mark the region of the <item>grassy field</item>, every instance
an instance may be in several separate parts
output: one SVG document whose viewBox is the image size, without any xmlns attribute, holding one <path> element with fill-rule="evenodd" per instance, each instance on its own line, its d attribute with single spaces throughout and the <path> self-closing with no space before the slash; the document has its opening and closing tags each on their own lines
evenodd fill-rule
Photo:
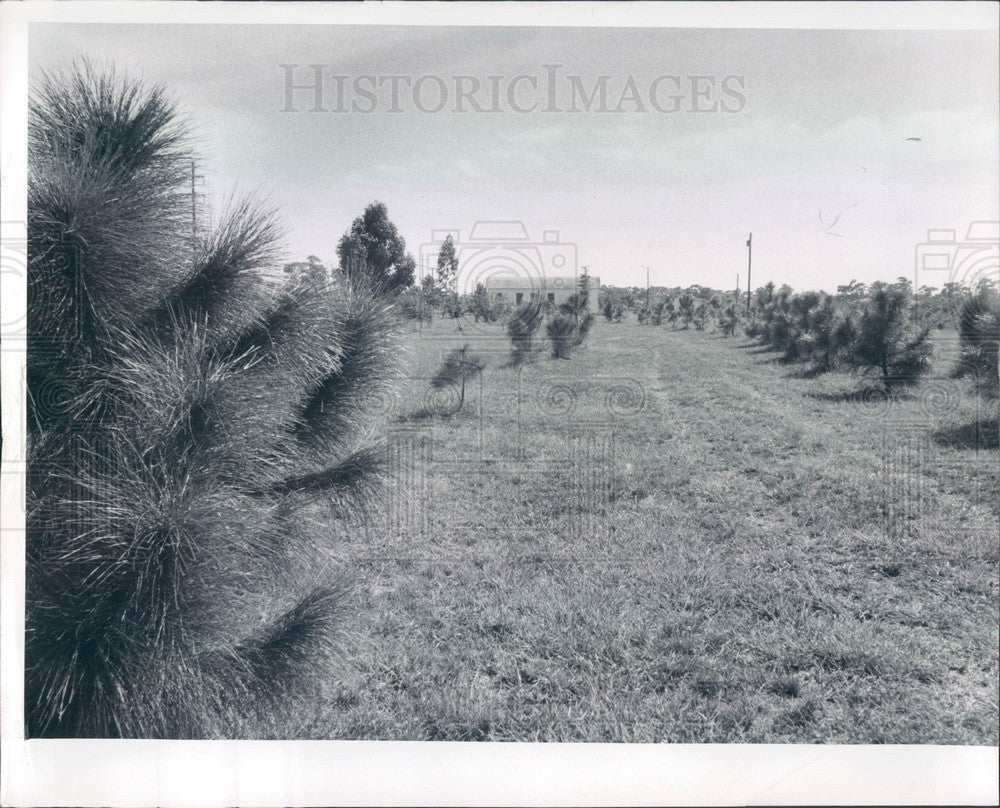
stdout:
<svg viewBox="0 0 1000 808">
<path fill-rule="evenodd" d="M 501 328 L 444 320 L 408 332 L 408 377 L 391 429 L 397 472 L 384 519 L 343 537 L 336 556 L 358 586 L 345 622 L 345 660 L 326 685 L 325 710 L 308 730 L 316 737 L 530 741 L 931 743 L 997 744 L 998 532 L 997 454 L 971 426 L 987 407 L 949 378 L 949 339 L 938 339 L 936 374 L 905 399 L 888 402 L 875 395 L 848 397 L 858 381 L 840 373 L 808 380 L 740 338 L 627 324 L 596 323 L 587 345 L 569 360 L 542 359 L 521 371 L 505 366 L 509 347 Z M 427 383 L 446 352 L 465 341 L 487 357 L 488 367 L 458 416 L 429 417 L 421 411 L 447 408 L 450 398 Z"/>
</svg>

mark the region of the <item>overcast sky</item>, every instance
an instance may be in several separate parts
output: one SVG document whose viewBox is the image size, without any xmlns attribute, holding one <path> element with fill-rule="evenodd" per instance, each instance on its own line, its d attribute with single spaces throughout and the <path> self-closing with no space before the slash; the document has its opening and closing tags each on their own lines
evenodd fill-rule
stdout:
<svg viewBox="0 0 1000 808">
<path fill-rule="evenodd" d="M 235 189 L 267 191 L 283 212 L 289 259 L 313 253 L 332 261 L 337 239 L 370 200 L 382 199 L 415 256 L 436 229 L 459 229 L 464 239 L 478 220 L 521 220 L 534 240 L 550 229 L 577 247 L 578 260 L 606 283 L 644 285 L 647 265 L 655 284 L 733 288 L 738 271 L 745 286 L 747 232 L 754 233 L 754 286 L 767 281 L 828 290 L 848 281 L 913 277 L 914 250 L 929 228 L 955 228 L 963 237 L 969 221 L 1000 219 L 1000 135 L 998 131 L 998 41 L 996 32 L 909 32 L 644 29 L 33 25 L 30 34 L 31 69 L 59 67 L 78 54 L 108 60 L 172 91 L 194 124 L 213 196 Z M 285 64 L 298 64 L 293 80 L 305 84 L 313 75 L 307 64 L 327 64 L 325 107 L 338 106 L 336 76 L 344 76 L 343 112 L 314 112 L 312 91 L 294 92 L 295 113 L 285 111 Z M 374 112 L 350 111 L 374 104 L 353 86 L 357 76 L 426 76 L 417 101 L 403 78 L 395 112 L 388 78 L 375 91 Z M 586 111 L 572 78 L 587 92 L 607 75 L 606 112 Z M 481 84 L 463 113 L 456 113 L 455 75 Z M 442 81 L 449 97 L 442 112 L 434 109 Z M 548 97 L 548 71 L 555 71 L 555 96 Z M 499 104 L 492 103 L 491 82 L 500 88 Z"/>
</svg>

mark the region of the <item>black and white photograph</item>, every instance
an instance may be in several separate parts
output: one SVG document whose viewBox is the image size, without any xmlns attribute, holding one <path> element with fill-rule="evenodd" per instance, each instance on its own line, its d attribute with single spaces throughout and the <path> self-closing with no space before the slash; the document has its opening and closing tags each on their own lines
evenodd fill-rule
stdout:
<svg viewBox="0 0 1000 808">
<path fill-rule="evenodd" d="M 101 4 L 100 20 L 49 11 L 24 23 L 21 129 L 5 120 L 3 250 L 4 649 L 4 709 L 22 741 L 424 741 L 428 750 L 664 747 L 931 747 L 988 761 L 999 744 L 1000 466 L 998 371 L 1000 332 L 1000 41 L 997 4 L 897 4 L 869 23 L 857 3 L 826 3 L 816 27 L 790 3 L 754 24 L 755 3 L 701 4 L 702 24 L 683 23 L 680 4 L 375 4 L 294 4 L 287 22 L 267 3 L 155 3 L 117 19 Z M 956 768 L 924 766 L 927 778 L 969 780 L 954 801 L 995 800 L 995 763 Z"/>
</svg>

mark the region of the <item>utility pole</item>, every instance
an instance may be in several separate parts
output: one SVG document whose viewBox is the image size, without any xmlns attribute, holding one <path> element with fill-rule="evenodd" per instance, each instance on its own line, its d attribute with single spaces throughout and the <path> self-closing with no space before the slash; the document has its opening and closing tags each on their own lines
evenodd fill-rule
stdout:
<svg viewBox="0 0 1000 808">
<path fill-rule="evenodd" d="M 736 298 L 738 304 L 740 295 L 740 276 L 738 272 L 736 274 Z"/>
<path fill-rule="evenodd" d="M 747 312 L 750 313 L 751 301 L 751 269 L 752 247 L 752 231 L 747 240 L 746 245 L 748 249 L 747 288 Z"/>
<path fill-rule="evenodd" d="M 650 271 L 648 266 L 645 267 L 646 271 L 646 308 L 648 313 L 650 306 Z"/>
</svg>

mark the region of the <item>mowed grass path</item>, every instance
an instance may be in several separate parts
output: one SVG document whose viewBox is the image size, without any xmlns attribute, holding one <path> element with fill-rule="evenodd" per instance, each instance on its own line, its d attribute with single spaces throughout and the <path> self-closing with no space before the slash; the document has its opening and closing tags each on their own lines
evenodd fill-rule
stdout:
<svg viewBox="0 0 1000 808">
<path fill-rule="evenodd" d="M 858 384 L 846 374 L 806 380 L 738 338 L 626 324 L 597 323 L 586 347 L 568 360 L 541 359 L 521 372 L 504 366 L 509 349 L 501 328 L 443 321 L 409 334 L 408 378 L 393 425 L 398 471 L 385 516 L 367 529 L 344 536 L 338 560 L 358 586 L 345 622 L 345 660 L 327 684 L 326 706 L 310 730 L 318 737 L 530 741 L 927 743 L 997 744 L 998 528 L 997 454 L 961 443 L 982 405 L 940 365 L 939 374 L 905 401 L 853 400 L 840 395 Z M 488 358 L 488 371 L 469 391 L 465 412 L 453 417 L 421 417 L 420 410 L 448 405 L 426 382 L 447 351 L 467 341 Z"/>
</svg>

